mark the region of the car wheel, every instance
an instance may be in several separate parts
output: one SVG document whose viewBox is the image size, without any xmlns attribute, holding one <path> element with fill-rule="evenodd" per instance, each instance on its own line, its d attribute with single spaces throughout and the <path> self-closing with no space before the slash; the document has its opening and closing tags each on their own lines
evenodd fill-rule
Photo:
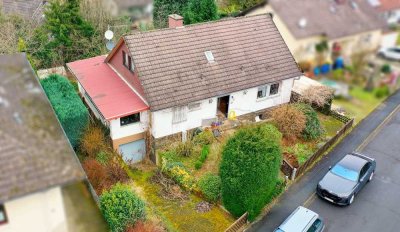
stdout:
<svg viewBox="0 0 400 232">
<path fill-rule="evenodd" d="M 351 205 L 354 201 L 354 194 L 350 197 L 348 205 Z"/>
<path fill-rule="evenodd" d="M 370 176 L 368 180 L 369 183 L 373 178 L 374 176 L 374 171 L 373 171 Z"/>
</svg>

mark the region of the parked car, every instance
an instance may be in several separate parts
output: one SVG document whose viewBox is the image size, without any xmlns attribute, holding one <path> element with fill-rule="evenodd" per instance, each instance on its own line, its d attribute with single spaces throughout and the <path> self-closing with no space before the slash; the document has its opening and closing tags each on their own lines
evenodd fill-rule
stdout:
<svg viewBox="0 0 400 232">
<path fill-rule="evenodd" d="M 347 155 L 342 159 L 332 168 L 329 171 L 322 179 L 317 186 L 317 194 L 322 198 L 330 202 L 340 205 L 349 205 L 353 203 L 356 194 L 364 187 L 366 183 L 372 180 L 376 169 L 376 162 L 374 159 L 358 153 L 352 153 Z"/>
<path fill-rule="evenodd" d="M 400 47 L 389 47 L 385 48 L 381 48 L 378 53 L 378 55 L 384 58 L 392 60 L 400 61 Z"/>
<path fill-rule="evenodd" d="M 311 210 L 301 206 L 299 206 L 296 210 L 292 212 L 290 216 L 274 231 L 277 232 L 321 232 L 324 230 L 325 226 L 323 219 L 316 213 L 312 211 Z"/>
</svg>

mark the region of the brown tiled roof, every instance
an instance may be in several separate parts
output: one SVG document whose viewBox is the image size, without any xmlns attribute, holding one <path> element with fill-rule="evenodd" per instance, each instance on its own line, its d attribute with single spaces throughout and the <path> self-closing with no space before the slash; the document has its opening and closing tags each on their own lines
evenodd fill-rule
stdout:
<svg viewBox="0 0 400 232">
<path fill-rule="evenodd" d="M 336 4 L 335 1 L 321 0 L 269 0 L 269 3 L 273 9 L 294 36 L 299 39 L 314 36 L 326 35 L 328 38 L 332 39 L 339 38 L 373 30 L 386 28 L 386 24 L 383 19 L 380 18 L 378 12 L 365 0 L 346 0 L 341 4 Z M 303 29 L 299 25 L 299 21 L 303 18 L 307 21 L 306 25 Z M 357 5 L 355 10 L 350 3 L 353 2 Z"/>
<path fill-rule="evenodd" d="M 3 9 L 4 13 L 11 14 L 17 14 L 27 18 L 35 17 L 35 19 L 41 17 L 43 13 L 43 2 L 45 1 L 39 0 L 0 0 L 1 1 L 3 1 Z"/>
<path fill-rule="evenodd" d="M 158 110 L 178 106 L 208 98 L 227 94 L 277 81 L 300 76 L 301 74 L 289 50 L 272 20 L 270 15 L 260 15 L 256 16 L 243 17 L 187 26 L 179 28 L 166 29 L 133 34 L 123 37 L 132 55 L 151 110 Z M 214 63 L 208 63 L 205 55 L 205 51 L 211 51 L 215 59 Z"/>
<path fill-rule="evenodd" d="M 17 54 L 13 55 L 0 55 L 0 174 L 0 203 L 24 195 L 75 181 L 84 179 L 85 175 L 62 129 L 47 98 L 39 84 L 24 54 Z"/>
</svg>

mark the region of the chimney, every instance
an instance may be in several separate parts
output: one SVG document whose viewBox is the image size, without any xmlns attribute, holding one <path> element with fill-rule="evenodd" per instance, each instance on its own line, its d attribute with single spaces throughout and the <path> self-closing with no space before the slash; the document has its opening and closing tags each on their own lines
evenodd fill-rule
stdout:
<svg viewBox="0 0 400 232">
<path fill-rule="evenodd" d="M 168 16 L 169 28 L 171 28 L 182 27 L 183 25 L 183 17 L 179 15 L 175 14 L 173 14 Z"/>
</svg>

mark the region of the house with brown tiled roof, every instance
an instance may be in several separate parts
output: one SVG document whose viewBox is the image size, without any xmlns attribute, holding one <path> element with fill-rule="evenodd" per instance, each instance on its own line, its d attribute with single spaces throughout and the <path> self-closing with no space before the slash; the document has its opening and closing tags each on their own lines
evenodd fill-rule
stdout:
<svg viewBox="0 0 400 232">
<path fill-rule="evenodd" d="M 399 25 L 400 23 L 400 1 L 398 0 L 375 0 L 374 2 L 376 3 L 375 6 L 383 17 L 384 17 L 389 25 Z"/>
<path fill-rule="evenodd" d="M 108 56 L 95 57 L 66 64 L 78 81 L 80 92 L 96 116 L 109 126 L 114 148 L 119 150 L 125 157 L 136 161 L 141 160 L 148 148 L 153 145 L 160 146 L 172 137 L 185 139 L 190 131 L 196 128 L 209 126 L 214 122 L 222 121 L 227 118 L 247 118 L 253 120 L 259 119 L 265 112 L 278 105 L 289 102 L 294 79 L 299 78 L 302 74 L 269 14 L 236 18 L 185 26 L 183 24 L 183 18 L 177 15 L 169 15 L 170 28 L 145 32 L 138 32 L 122 37 Z"/>
<path fill-rule="evenodd" d="M 67 209 L 78 207 L 65 204 L 70 198 L 65 190 L 78 183 L 85 180 L 86 176 L 58 120 L 27 59 L 25 54 L 15 54 L 11 55 L 0 55 L 0 174 L 0 232 L 48 231 L 58 231 L 63 232 L 76 231 L 69 227 Z M 76 196 L 80 196 L 79 191 L 75 191 Z M 86 213 L 91 213 L 91 209 L 86 209 Z"/>
<path fill-rule="evenodd" d="M 345 58 L 350 58 L 352 54 L 363 52 L 373 51 L 380 47 L 382 35 L 382 30 L 386 29 L 386 24 L 373 5 L 374 1 L 360 0 L 334 0 L 330 1 L 326 0 L 268 0 L 267 4 L 261 5 L 246 12 L 245 15 L 253 15 L 271 13 L 276 24 L 290 50 L 298 62 L 307 62 L 316 65 L 316 53 L 316 45 L 323 41 L 327 41 L 331 52 L 334 47 L 339 49 L 341 54 Z"/>
</svg>

